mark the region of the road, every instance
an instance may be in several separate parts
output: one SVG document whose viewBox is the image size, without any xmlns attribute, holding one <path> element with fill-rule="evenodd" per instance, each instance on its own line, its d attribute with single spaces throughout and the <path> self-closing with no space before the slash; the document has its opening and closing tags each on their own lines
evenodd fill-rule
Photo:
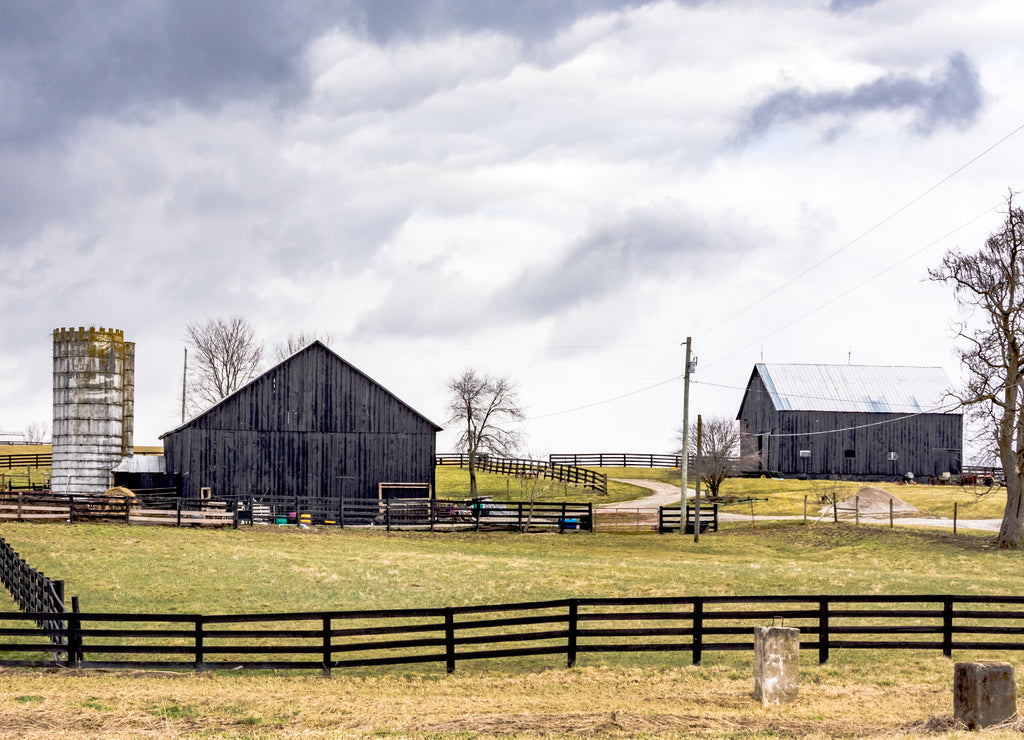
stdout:
<svg viewBox="0 0 1024 740">
<path fill-rule="evenodd" d="M 677 506 L 680 502 L 680 487 L 660 481 L 644 479 L 614 479 L 616 480 L 646 488 L 652 492 L 647 496 L 629 501 L 619 502 L 598 506 L 595 513 L 622 513 L 627 511 L 656 510 L 662 506 Z M 893 522 L 902 526 L 932 527 L 952 529 L 954 524 L 952 519 L 924 517 L 896 517 Z M 957 529 L 998 532 L 1001 523 L 1001 519 L 958 519 L 956 523 Z M 719 521 L 750 521 L 752 516 L 736 513 L 719 512 Z M 803 520 L 802 516 L 787 515 L 765 516 L 753 516 L 753 520 Z M 877 516 L 861 515 L 860 520 L 867 522 L 888 523 L 888 515 Z M 852 515 L 840 515 L 841 520 L 854 520 Z M 809 517 L 809 519 L 817 520 L 821 517 Z M 692 488 L 689 495 L 693 495 Z"/>
</svg>

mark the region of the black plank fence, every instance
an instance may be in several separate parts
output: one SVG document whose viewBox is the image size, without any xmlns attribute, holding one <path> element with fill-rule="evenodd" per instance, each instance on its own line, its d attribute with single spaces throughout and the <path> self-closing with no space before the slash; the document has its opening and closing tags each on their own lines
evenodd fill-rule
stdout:
<svg viewBox="0 0 1024 740">
<path fill-rule="evenodd" d="M 591 503 L 510 501 L 506 502 L 441 500 L 430 498 L 361 499 L 340 501 L 290 496 L 243 496 L 217 501 L 179 498 L 173 489 L 155 489 L 136 493 L 134 498 L 95 496 L 68 496 L 45 493 L 0 493 L 0 520 L 23 521 L 109 522 L 133 525 L 158 525 L 182 527 L 220 527 L 262 524 L 383 527 L 386 531 L 402 529 L 417 530 L 460 529 L 530 531 L 594 531 L 594 511 Z"/>
<path fill-rule="evenodd" d="M 687 502 L 686 531 L 690 533 L 694 532 L 694 521 L 699 516 L 700 524 L 700 531 L 704 532 L 709 530 L 717 532 L 719 523 L 718 510 L 718 504 L 704 504 L 698 513 L 695 506 Z M 667 533 L 678 531 L 681 524 L 680 507 L 658 507 L 658 533 Z"/>
<path fill-rule="evenodd" d="M 552 464 L 595 467 L 637 467 L 660 468 L 678 468 L 681 464 L 681 456 L 677 454 L 624 453 L 566 453 L 562 454 L 549 454 L 549 462 Z M 691 455 L 690 459 L 691 463 L 694 459 Z"/>
<path fill-rule="evenodd" d="M 794 595 L 625 598 L 578 598 L 524 603 L 436 608 L 224 615 L 88 613 L 84 612 L 0 613 L 0 664 L 6 667 L 53 665 L 87 668 L 195 670 L 236 669 L 317 670 L 326 675 L 337 668 L 434 663 L 452 673 L 458 662 L 560 655 L 570 668 L 585 654 L 673 652 L 699 665 L 707 652 L 753 651 L 754 629 L 781 619 L 800 630 L 800 647 L 824 663 L 838 650 L 903 650 L 938 651 L 950 658 L 953 651 L 1024 651 L 1024 597 L 964 595 Z M 8 622 L 27 619 L 58 626 L 55 633 L 67 650 L 55 655 L 49 645 L 52 629 L 7 627 Z"/>
<path fill-rule="evenodd" d="M 0 469 L 12 469 L 16 467 L 30 467 L 34 468 L 47 467 L 52 467 L 52 453 L 41 454 L 31 453 L 25 453 L 23 454 L 0 454 Z"/>
<path fill-rule="evenodd" d="M 65 612 L 64 593 L 64 582 L 60 580 L 52 580 L 30 566 L 13 548 L 4 538 L 0 535 L 0 581 L 9 592 L 15 602 L 22 611 L 44 615 L 35 620 L 38 627 L 52 645 L 63 645 L 66 638 L 60 633 L 62 625 L 59 615 Z"/>
<path fill-rule="evenodd" d="M 562 464 L 548 461 L 500 457 L 488 454 L 476 455 L 475 465 L 478 470 L 516 477 L 539 477 L 581 486 L 603 493 L 607 493 L 607 475 L 570 464 Z M 468 454 L 444 454 L 435 456 L 436 466 L 455 465 L 462 467 L 468 466 Z"/>
</svg>

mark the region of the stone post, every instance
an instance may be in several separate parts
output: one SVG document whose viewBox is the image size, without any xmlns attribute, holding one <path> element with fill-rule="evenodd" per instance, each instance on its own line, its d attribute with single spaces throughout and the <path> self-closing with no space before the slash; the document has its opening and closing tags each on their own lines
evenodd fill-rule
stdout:
<svg viewBox="0 0 1024 740">
<path fill-rule="evenodd" d="M 799 630 L 795 628 L 773 627 L 759 627 L 755 629 L 754 698 L 764 705 L 787 703 L 797 699 L 799 686 Z"/>
<path fill-rule="evenodd" d="M 954 682 L 954 718 L 973 730 L 1002 724 L 1016 714 L 1015 676 L 1012 665 L 1006 662 L 984 661 L 955 663 Z"/>
</svg>

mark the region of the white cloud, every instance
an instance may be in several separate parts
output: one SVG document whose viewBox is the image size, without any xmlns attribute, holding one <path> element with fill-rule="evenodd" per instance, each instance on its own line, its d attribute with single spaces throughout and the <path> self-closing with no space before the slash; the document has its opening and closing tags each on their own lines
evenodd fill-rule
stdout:
<svg viewBox="0 0 1024 740">
<path fill-rule="evenodd" d="M 543 33 L 506 22 L 450 22 L 370 36 L 335 18 L 300 25 L 324 30 L 273 47 L 280 73 L 236 89 L 225 74 L 193 95 L 180 92 L 183 72 L 151 94 L 120 95 L 107 107 L 83 103 L 61 108 L 61 125 L 22 144 L 0 137 L 0 256 L 8 279 L 0 296 L 0 312 L 22 318 L 1 328 L 3 369 L 25 367 L 25 375 L 0 377 L 0 407 L 16 428 L 49 414 L 49 331 L 65 324 L 115 325 L 138 343 L 138 441 L 148 442 L 174 424 L 184 324 L 209 316 L 248 313 L 271 342 L 295 331 L 329 330 L 340 352 L 433 418 L 444 414 L 444 378 L 468 365 L 523 378 L 532 414 L 539 415 L 619 395 L 680 371 L 680 341 L 693 333 L 707 386 L 695 392 L 695 405 L 728 415 L 741 387 L 762 350 L 774 361 L 873 362 L 950 364 L 946 316 L 956 315 L 950 296 L 920 280 L 946 247 L 978 245 L 999 218 L 983 220 L 928 248 L 1015 187 L 1024 136 L 1010 140 L 910 208 L 881 222 L 1024 121 L 1015 82 L 1024 54 L 1014 34 L 1023 11 L 994 0 L 963 6 L 949 2 L 876 3 L 829 13 L 824 3 L 658 3 L 577 14 Z M 540 447 L 665 447 L 679 410 L 671 386 L 530 425 Z M 959 50 L 974 68 L 985 103 L 960 125 L 912 129 L 937 96 L 909 96 L 906 106 L 852 105 L 853 93 L 878 80 L 912 81 L 935 93 Z M 807 116 L 781 116 L 742 149 L 731 144 L 749 110 L 786 89 L 800 92 Z M 258 44 L 229 58 L 268 59 Z M 795 283 L 791 278 L 839 249 L 838 253 Z M 246 39 L 262 39 L 258 18 Z M 829 93 L 848 107 L 820 104 Z"/>
</svg>

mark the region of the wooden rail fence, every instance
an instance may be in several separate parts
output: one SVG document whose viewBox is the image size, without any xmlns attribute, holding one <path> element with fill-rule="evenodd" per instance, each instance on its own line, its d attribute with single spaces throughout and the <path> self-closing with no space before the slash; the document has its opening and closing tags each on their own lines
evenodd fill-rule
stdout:
<svg viewBox="0 0 1024 740">
<path fill-rule="evenodd" d="M 204 501 L 180 498 L 162 493 L 131 499 L 97 496 L 68 496 L 20 492 L 0 494 L 0 520 L 26 521 L 113 522 L 129 524 L 198 527 L 208 526 L 221 527 L 260 523 L 329 526 L 379 526 L 387 530 L 452 528 L 456 529 L 534 531 L 593 531 L 593 508 L 590 503 L 534 502 L 453 501 L 421 498 L 405 498 L 335 502 L 304 498 L 267 496 L 234 498 L 224 501 Z"/>
<path fill-rule="evenodd" d="M 582 486 L 603 493 L 607 493 L 607 475 L 573 465 L 560 464 L 547 461 L 499 457 L 487 454 L 476 456 L 475 464 L 478 470 L 516 477 L 540 477 Z M 468 454 L 444 454 L 435 456 L 435 465 L 440 466 L 449 465 L 468 466 Z"/>
<path fill-rule="evenodd" d="M 964 595 L 793 595 L 567 599 L 525 603 L 437 608 L 224 615 L 91 613 L 78 612 L 0 613 L 0 666 L 13 667 L 58 665 L 75 668 L 205 670 L 318 670 L 329 676 L 334 668 L 435 663 L 452 673 L 460 661 L 561 655 L 571 668 L 582 654 L 672 652 L 687 655 L 692 663 L 700 664 L 706 652 L 753 651 L 754 628 L 779 618 L 800 630 L 800 647 L 825 664 L 836 650 L 907 650 L 938 651 L 950 658 L 953 651 L 1024 651 L 1024 597 Z M 65 649 L 54 655 L 50 639 L 60 640 Z M 23 627 L 26 618 L 49 626 Z"/>
<path fill-rule="evenodd" d="M 569 453 L 565 454 L 549 454 L 549 461 L 553 464 L 594 467 L 637 467 L 660 468 L 678 468 L 681 464 L 681 456 L 677 454 L 621 453 Z"/>
<path fill-rule="evenodd" d="M 658 533 L 667 533 L 678 531 L 681 523 L 680 509 L 676 507 L 658 507 Z M 700 533 L 709 530 L 717 532 L 719 523 L 718 512 L 718 504 L 703 504 L 699 513 Z M 694 505 L 687 503 L 686 532 L 693 533 L 695 519 L 697 515 Z"/>
<path fill-rule="evenodd" d="M 52 580 L 30 566 L 13 548 L 4 538 L 0 535 L 0 580 L 20 609 L 24 611 L 51 615 L 65 612 L 64 591 L 64 582 L 60 580 Z M 60 622 L 48 616 L 37 620 L 36 625 L 48 634 L 53 644 L 58 645 L 64 644 L 56 633 L 60 627 Z"/>
<path fill-rule="evenodd" d="M 17 467 L 31 467 L 35 468 L 46 467 L 52 467 L 52 454 L 48 453 L 43 454 L 28 453 L 24 454 L 0 454 L 0 469 L 11 469 Z"/>
</svg>

